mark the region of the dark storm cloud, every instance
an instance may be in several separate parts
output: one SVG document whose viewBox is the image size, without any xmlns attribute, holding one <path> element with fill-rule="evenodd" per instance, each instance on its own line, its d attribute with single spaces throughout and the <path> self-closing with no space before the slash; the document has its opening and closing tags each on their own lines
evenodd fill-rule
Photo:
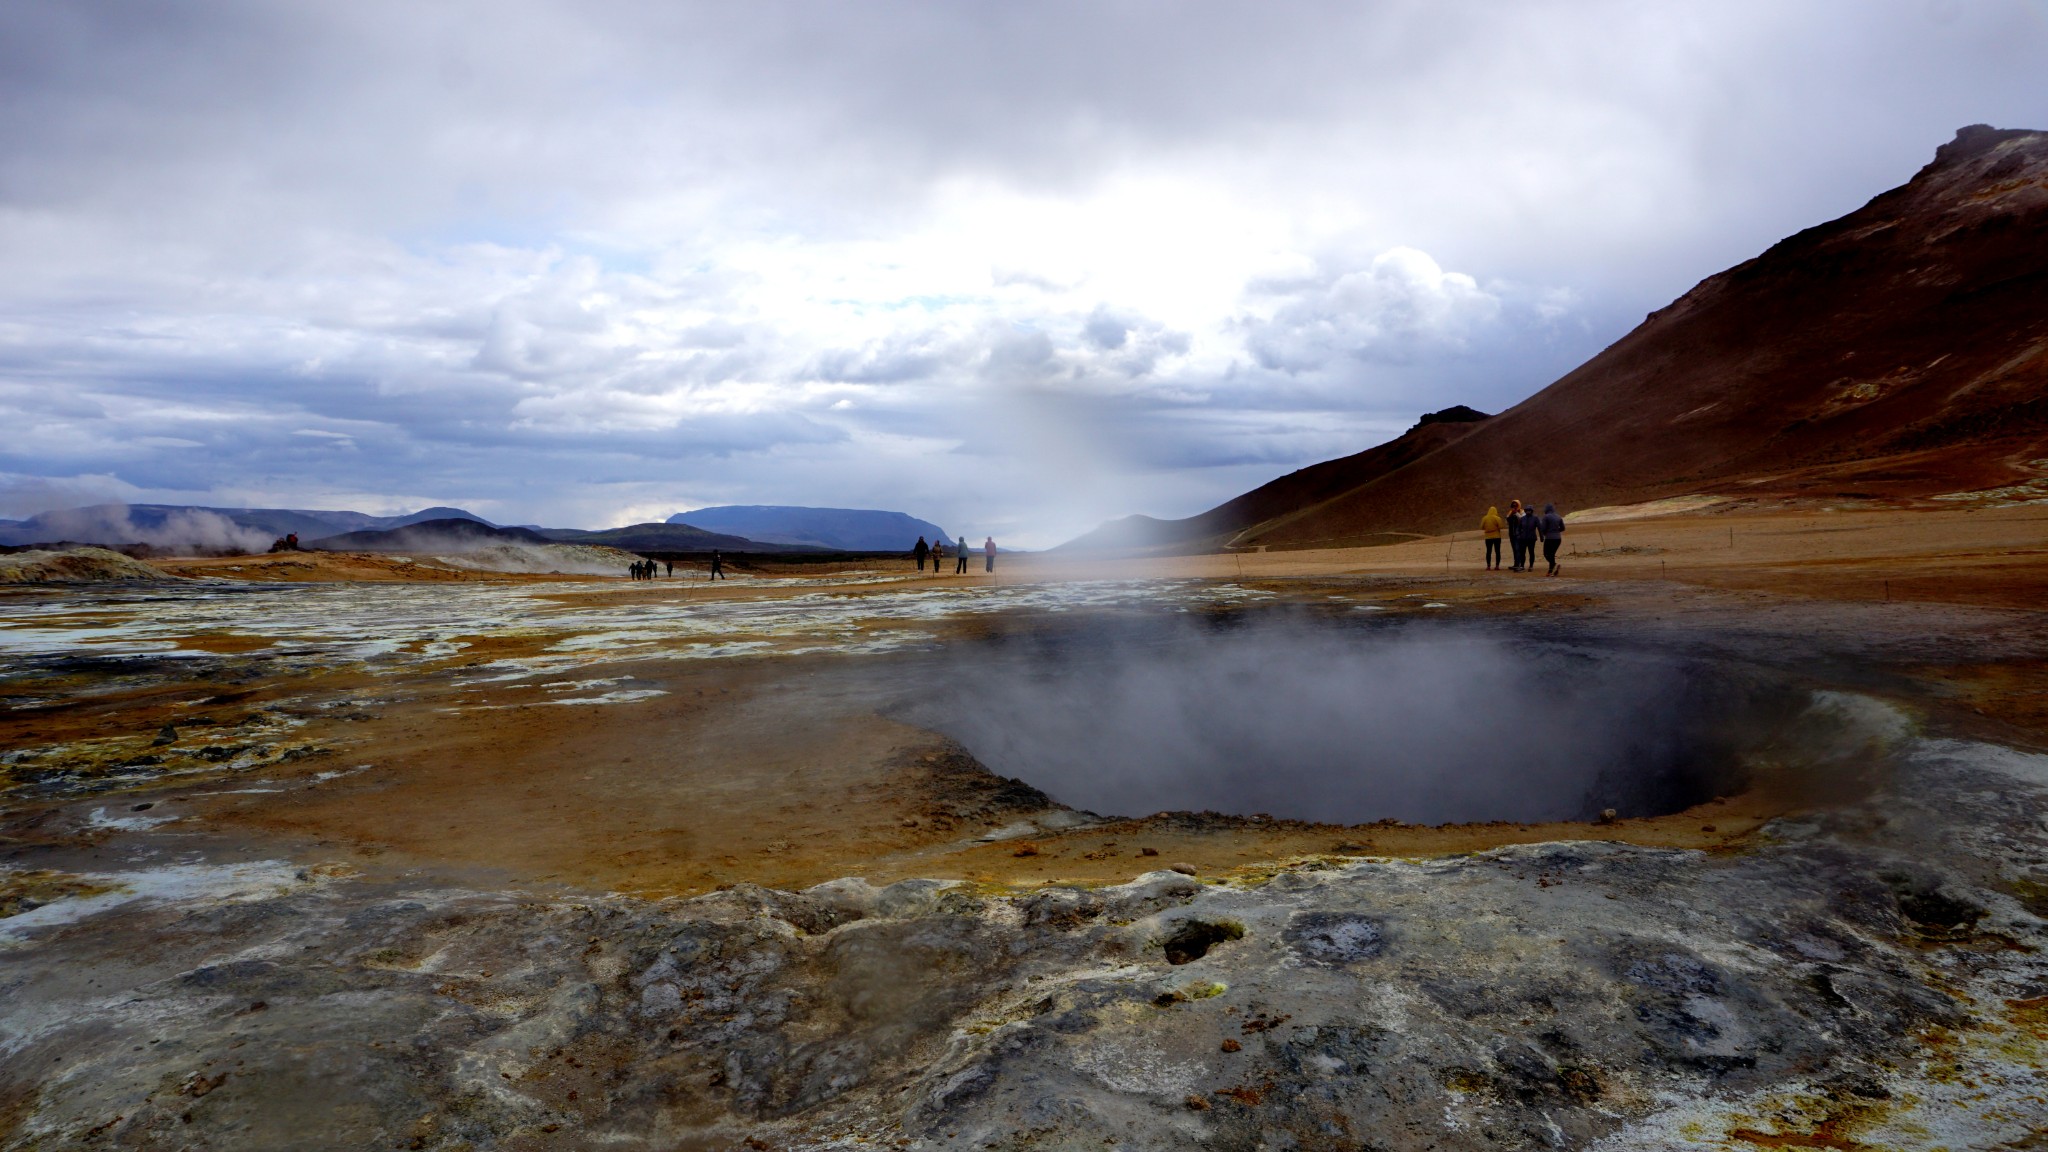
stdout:
<svg viewBox="0 0 2048 1152">
<path fill-rule="evenodd" d="M 1960 124 L 2048 125 L 2038 67 L 2048 36 L 2039 4 L 1219 4 L 559 4 L 504 0 L 486 4 L 10 4 L 0 8 L 0 356 L 1 479 L 19 499 L 193 497 L 213 502 L 406 504 L 463 500 L 503 519 L 596 523 L 710 503 L 862 501 L 1047 542 L 1113 513 L 1188 514 L 1291 467 L 1364 447 L 1451 402 L 1501 409 L 1540 387 L 1698 279 L 1906 178 Z"/>
</svg>

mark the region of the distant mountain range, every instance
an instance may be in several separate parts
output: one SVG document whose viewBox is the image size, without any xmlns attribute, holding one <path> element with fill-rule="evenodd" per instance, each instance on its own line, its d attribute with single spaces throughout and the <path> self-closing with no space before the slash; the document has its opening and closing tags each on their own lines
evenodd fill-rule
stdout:
<svg viewBox="0 0 2048 1152">
<path fill-rule="evenodd" d="M 1484 420 L 1425 423 L 1382 446 L 1295 472 L 1195 517 L 1171 522 L 1138 517 L 1112 522 L 1063 547 L 1145 551 L 1358 546 L 1475 527 L 1486 508 L 1518 497 L 1565 510 L 1640 502 L 1687 494 L 1829 501 L 1883 500 L 1890 506 L 1962 499 L 2025 501 L 2048 489 L 2048 132 L 1970 126 L 1908 181 L 1843 217 L 1799 232 L 1744 263 L 1709 277 L 1593 358 L 1512 409 Z"/>
<path fill-rule="evenodd" d="M 374 516 L 346 510 L 261 509 L 145 504 L 108 504 L 47 512 L 22 520 L 0 520 L 0 546 L 66 542 L 122 546 L 142 545 L 168 552 L 263 552 L 277 538 L 296 534 L 301 547 L 328 551 L 461 552 L 500 543 L 579 543 L 646 552 L 908 551 L 920 534 L 933 541 L 944 535 L 936 525 L 896 512 L 772 507 L 705 509 L 710 525 L 683 522 L 685 518 L 596 530 L 501 526 L 460 508 L 439 506 L 400 516 Z M 763 535 L 728 526 L 740 523 L 763 526 Z"/>
<path fill-rule="evenodd" d="M 301 547 L 314 550 L 405 553 L 469 551 L 501 543 L 543 545 L 553 542 L 547 537 L 529 529 L 498 527 L 474 518 L 452 517 L 415 522 L 389 529 L 359 531 L 329 536 L 310 541 L 301 540 Z"/>
<path fill-rule="evenodd" d="M 399 516 L 375 516 L 353 511 L 214 507 L 150 504 L 103 504 L 46 512 L 21 520 L 0 520 L 0 544 L 13 545 L 67 540 L 81 543 L 116 544 L 148 543 L 166 547 L 186 543 L 202 546 L 253 545 L 261 535 L 266 548 L 270 539 L 296 533 L 303 541 L 349 532 L 385 530 L 430 520 L 461 519 L 485 523 L 482 517 L 455 507 L 434 507 Z"/>
<path fill-rule="evenodd" d="M 669 525 L 687 525 L 773 544 L 843 551 L 909 551 L 921 535 L 928 543 L 951 539 L 940 526 L 896 511 L 788 506 L 720 506 L 703 508 L 669 517 Z"/>
<path fill-rule="evenodd" d="M 629 551 L 652 552 L 699 552 L 713 550 L 740 552 L 807 551 L 811 548 L 707 531 L 691 525 L 671 522 L 667 523 L 645 523 L 594 531 L 566 529 L 543 529 L 540 534 L 548 539 L 568 543 L 609 546 Z"/>
</svg>

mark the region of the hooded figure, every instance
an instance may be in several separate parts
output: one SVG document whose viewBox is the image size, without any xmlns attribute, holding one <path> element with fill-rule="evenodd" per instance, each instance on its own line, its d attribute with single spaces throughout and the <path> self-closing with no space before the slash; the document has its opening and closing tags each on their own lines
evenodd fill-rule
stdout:
<svg viewBox="0 0 2048 1152">
<path fill-rule="evenodd" d="M 930 547 L 924 538 L 920 535 L 912 551 L 913 556 L 917 564 L 918 571 L 922 572 L 924 568 L 926 559 L 930 552 Z"/>
<path fill-rule="evenodd" d="M 1556 556 L 1565 528 L 1563 517 L 1556 512 L 1554 504 L 1546 504 L 1537 525 L 1542 541 L 1544 557 L 1548 567 L 1547 575 L 1556 576 L 1560 570 L 1556 560 Z"/>
<path fill-rule="evenodd" d="M 1489 506 L 1488 511 L 1482 519 L 1481 528 L 1484 539 L 1484 555 L 1486 570 L 1499 570 L 1501 554 L 1501 534 L 1505 524 L 1496 506 Z"/>
<path fill-rule="evenodd" d="M 1519 500 L 1512 500 L 1509 512 L 1506 517 L 1507 533 L 1513 555 L 1512 571 L 1519 572 L 1526 568 L 1533 569 L 1533 544 L 1537 537 L 1534 513 Z"/>
</svg>

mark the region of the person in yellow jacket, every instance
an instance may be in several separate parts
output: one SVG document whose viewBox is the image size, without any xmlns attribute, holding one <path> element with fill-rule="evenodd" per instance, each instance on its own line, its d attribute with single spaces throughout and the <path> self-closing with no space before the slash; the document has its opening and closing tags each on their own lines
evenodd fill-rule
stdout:
<svg viewBox="0 0 2048 1152">
<path fill-rule="evenodd" d="M 1501 562 L 1501 535 L 1506 523 L 1499 514 L 1497 506 L 1490 506 L 1481 523 L 1481 529 L 1485 544 L 1485 555 L 1487 570 L 1498 570 Z"/>
</svg>

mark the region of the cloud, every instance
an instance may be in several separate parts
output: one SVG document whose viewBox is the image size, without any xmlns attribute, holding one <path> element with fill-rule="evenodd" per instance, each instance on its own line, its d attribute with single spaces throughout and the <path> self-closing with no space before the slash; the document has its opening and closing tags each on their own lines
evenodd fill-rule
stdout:
<svg viewBox="0 0 2048 1152">
<path fill-rule="evenodd" d="M 1289 372 L 1320 369 L 1343 357 L 1369 361 L 1408 362 L 1432 352 L 1462 352 L 1474 332 L 1497 320 L 1503 307 L 1499 296 L 1480 287 L 1471 275 L 1443 270 L 1426 252 L 1399 246 L 1377 255 L 1367 267 L 1331 276 L 1303 285 L 1272 289 L 1281 302 L 1268 316 L 1247 322 L 1247 346 L 1252 357 L 1261 367 Z"/>
<path fill-rule="evenodd" d="M 0 473 L 0 517 L 25 519 L 47 510 L 126 500 L 138 492 L 137 488 L 110 474 L 55 477 Z"/>
<path fill-rule="evenodd" d="M 837 383 L 877 384 L 898 384 L 927 379 L 945 367 L 959 365 L 965 351 L 945 332 L 931 328 L 889 334 L 860 348 L 828 348 L 815 355 L 807 373 L 819 380 Z"/>
<path fill-rule="evenodd" d="M 1209 1 L 1005 6 L 465 2 L 434 7 L 373 0 L 323 8 L 225 4 L 142 10 L 31 2 L 0 6 L 0 422 L 0 469 L 27 477 L 108 477 L 108 499 L 314 504 L 466 503 L 507 522 L 590 524 L 665 503 L 869 503 L 1047 544 L 1101 514 L 1190 514 L 1287 469 L 1361 447 L 1450 402 L 1498 410 L 1531 393 L 1702 277 L 1904 179 L 1961 123 L 2048 124 L 2048 95 L 2034 77 L 2048 39 L 2036 6 L 1697 5 L 1679 15 L 1614 1 L 1480 10 L 1411 2 L 1253 8 Z"/>
</svg>

